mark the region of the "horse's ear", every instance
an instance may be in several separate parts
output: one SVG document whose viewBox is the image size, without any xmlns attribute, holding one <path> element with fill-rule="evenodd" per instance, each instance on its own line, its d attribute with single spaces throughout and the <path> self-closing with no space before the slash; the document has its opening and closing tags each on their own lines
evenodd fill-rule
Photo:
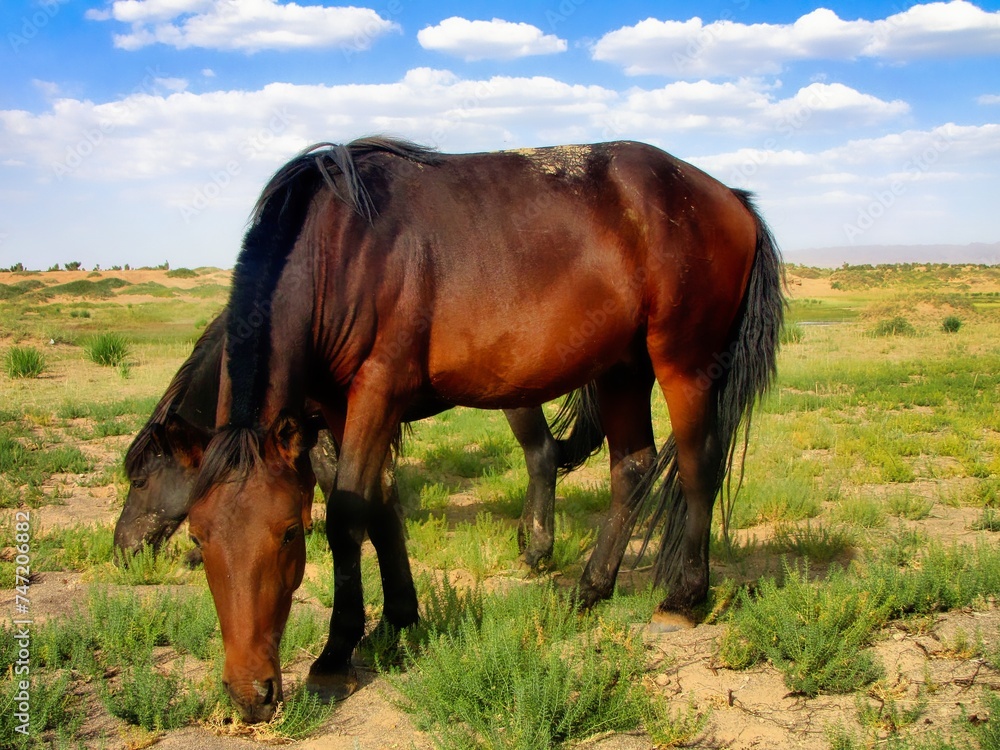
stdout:
<svg viewBox="0 0 1000 750">
<path fill-rule="evenodd" d="M 149 426 L 149 435 L 150 441 L 158 455 L 170 455 L 171 449 L 169 439 L 163 424 L 156 422 Z"/>
<path fill-rule="evenodd" d="M 268 431 L 264 444 L 264 458 L 271 465 L 278 462 L 275 468 L 296 468 L 296 464 L 300 456 L 309 449 L 301 424 L 292 416 L 283 414 L 276 419 Z"/>
<path fill-rule="evenodd" d="M 197 427 L 176 414 L 169 414 L 164 423 L 162 429 L 171 453 L 183 467 L 193 469 L 199 467 L 205 450 L 212 435 L 207 431 Z"/>
</svg>

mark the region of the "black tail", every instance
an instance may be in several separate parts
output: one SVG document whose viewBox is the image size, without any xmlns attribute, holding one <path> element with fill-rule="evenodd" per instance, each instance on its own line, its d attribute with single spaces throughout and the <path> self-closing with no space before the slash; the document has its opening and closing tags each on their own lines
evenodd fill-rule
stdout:
<svg viewBox="0 0 1000 750">
<path fill-rule="evenodd" d="M 731 352 L 732 361 L 716 388 L 719 436 L 725 451 L 717 482 L 717 489 L 723 489 L 723 527 L 726 534 L 732 505 L 742 483 L 745 453 L 748 444 L 753 408 L 775 380 L 779 337 L 784 315 L 784 283 L 780 254 L 771 232 L 755 207 L 750 192 L 732 190 L 753 216 L 757 227 L 756 251 Z M 672 436 L 659 452 L 654 466 L 647 474 L 637 491 L 649 498 L 639 513 L 647 518 L 647 531 L 643 550 L 658 526 L 663 526 L 662 540 L 655 564 L 656 582 L 670 584 L 678 574 L 681 564 L 687 507 L 681 491 L 676 445 Z M 742 448 L 737 479 L 733 485 L 733 471 L 742 425 Z M 663 478 L 658 487 L 653 487 L 658 478 Z"/>
<path fill-rule="evenodd" d="M 565 397 L 551 425 L 552 432 L 557 441 L 558 451 L 557 466 L 559 474 L 564 475 L 578 468 L 591 456 L 597 453 L 602 446 L 605 436 L 601 423 L 596 391 L 596 384 L 592 382 L 570 393 Z"/>
</svg>

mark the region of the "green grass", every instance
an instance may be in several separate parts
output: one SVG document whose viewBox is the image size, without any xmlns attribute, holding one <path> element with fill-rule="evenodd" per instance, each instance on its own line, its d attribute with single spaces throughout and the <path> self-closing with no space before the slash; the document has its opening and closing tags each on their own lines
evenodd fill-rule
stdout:
<svg viewBox="0 0 1000 750">
<path fill-rule="evenodd" d="M 914 521 L 925 520 L 929 516 L 934 505 L 934 501 L 908 492 L 890 495 L 885 502 L 885 508 L 890 515 Z"/>
<path fill-rule="evenodd" d="M 9 284 L 0 284 L 0 301 L 10 300 L 33 291 L 44 288 L 45 284 L 38 280 L 31 279 Z"/>
<path fill-rule="evenodd" d="M 518 554 L 515 526 L 485 513 L 479 513 L 474 523 L 460 522 L 450 529 L 443 516 L 432 516 L 423 521 L 413 520 L 408 522 L 408 548 L 411 554 L 436 568 L 468 570 L 477 582 L 513 567 Z"/>
<path fill-rule="evenodd" d="M 7 351 L 4 357 L 4 368 L 8 376 L 13 379 L 34 378 L 39 377 L 46 369 L 45 357 L 35 347 L 26 347 L 14 346 Z"/>
<path fill-rule="evenodd" d="M 782 672 L 789 690 L 807 695 L 853 692 L 883 677 L 884 671 L 867 649 L 879 628 L 891 619 L 915 614 L 924 615 L 982 602 L 1000 594 L 1000 551 L 991 545 L 945 547 L 931 543 L 922 553 L 909 554 L 903 566 L 892 548 L 853 565 L 847 571 L 835 568 L 820 582 L 811 580 L 808 567 L 786 566 L 783 581 L 765 577 L 754 592 L 742 588 L 730 616 L 730 627 L 719 644 L 720 663 L 735 669 L 744 669 L 766 659 Z"/>
<path fill-rule="evenodd" d="M 822 524 L 813 525 L 807 522 L 805 527 L 787 524 L 779 526 L 775 531 L 773 536 L 766 544 L 768 552 L 779 555 L 787 555 L 805 559 L 813 563 L 827 563 L 845 556 L 855 545 L 855 535 L 843 527 L 830 528 Z"/>
<path fill-rule="evenodd" d="M 293 660 L 304 657 L 317 658 L 329 635 L 329 617 L 309 609 L 295 608 L 291 613 L 279 647 L 280 660 L 282 664 L 286 664 Z"/>
<path fill-rule="evenodd" d="M 113 554 L 113 526 L 92 526 L 80 524 L 70 526 L 60 527 L 34 538 L 34 543 L 35 565 L 40 571 L 83 571 L 110 561 Z"/>
<path fill-rule="evenodd" d="M 788 321 L 782 328 L 779 340 L 782 345 L 787 345 L 800 343 L 803 339 L 805 334 L 804 327 L 800 324 L 793 321 Z"/>
<path fill-rule="evenodd" d="M 89 298 L 107 298 L 113 296 L 114 292 L 124 287 L 130 286 L 130 282 L 116 277 L 109 277 L 94 281 L 85 279 L 44 287 L 36 288 L 34 296 L 44 299 L 56 296 L 84 297 Z"/>
<path fill-rule="evenodd" d="M 181 267 L 183 268 L 172 269 L 166 272 L 166 276 L 169 278 L 181 278 L 185 279 L 198 277 L 199 275 L 196 271 Z"/>
<path fill-rule="evenodd" d="M 860 496 L 844 499 L 838 504 L 832 514 L 833 520 L 839 523 L 865 529 L 881 528 L 886 522 L 886 512 L 881 502 L 874 498 Z"/>
<path fill-rule="evenodd" d="M 280 738 L 293 741 L 304 739 L 318 730 L 330 720 L 335 710 L 335 704 L 322 702 L 318 697 L 308 691 L 304 685 L 300 685 L 296 690 L 286 697 L 274 719 L 268 726 L 269 730 Z"/>
<path fill-rule="evenodd" d="M 563 599 L 546 587 L 528 587 L 485 600 L 482 620 L 467 616 L 453 633 L 434 636 L 416 653 L 410 653 L 407 673 L 392 681 L 401 696 L 400 703 L 416 720 L 441 748 L 554 748 L 601 732 L 631 730 L 663 719 L 662 705 L 652 701 L 641 681 L 645 670 L 645 654 L 641 640 L 626 629 L 575 614 Z"/>
<path fill-rule="evenodd" d="M 944 333 L 957 333 L 962 326 L 962 320 L 956 316 L 948 316 L 943 320 L 941 328 Z"/>
<path fill-rule="evenodd" d="M 910 321 L 901 316 L 895 316 L 878 322 L 870 332 L 873 337 L 905 336 L 912 336 L 916 335 L 916 330 Z"/>
<path fill-rule="evenodd" d="M 123 556 L 124 564 L 115 566 L 108 563 L 102 573 L 102 577 L 110 583 L 130 586 L 141 585 L 161 585 L 186 583 L 191 577 L 191 572 L 185 567 L 179 541 L 175 540 L 155 554 L 150 546 L 144 546 L 136 552 L 126 552 Z"/>
<path fill-rule="evenodd" d="M 860 738 L 843 726 L 832 727 L 829 731 L 831 750 L 863 750 L 872 746 L 893 750 L 989 750 L 1000 749 L 1000 698 L 994 691 L 986 691 L 983 700 L 985 707 L 986 719 L 977 714 L 975 721 L 963 711 L 961 717 L 955 721 L 949 731 L 933 730 L 904 734 L 899 730 L 918 720 L 926 705 L 926 699 L 912 706 L 901 705 L 895 701 L 880 699 L 876 704 L 859 701 L 858 711 L 859 721 L 867 731 L 868 736 Z"/>
<path fill-rule="evenodd" d="M 88 359 L 98 365 L 112 367 L 118 367 L 124 363 L 131 353 L 131 347 L 127 338 L 117 333 L 112 332 L 95 335 L 85 346 L 85 352 Z"/>
<path fill-rule="evenodd" d="M 208 715 L 214 707 L 210 696 L 196 684 L 183 676 L 183 662 L 177 662 L 172 670 L 166 672 L 158 670 L 151 661 L 126 666 L 113 685 L 110 680 L 102 683 L 99 691 L 101 700 L 108 712 L 130 724 L 137 725 L 148 731 L 159 731 L 181 727 Z"/>
<path fill-rule="evenodd" d="M 182 594 L 161 591 L 143 596 L 129 589 L 117 590 L 104 587 L 93 587 L 90 593 L 88 612 L 93 629 L 93 637 L 101 651 L 101 660 L 106 664 L 122 666 L 147 660 L 156 646 L 172 646 L 181 653 L 187 653 L 204 660 L 219 652 L 218 624 L 210 594 L 204 589 Z"/>
<path fill-rule="evenodd" d="M 975 530 L 995 532 L 1000 531 L 1000 513 L 995 508 L 987 507 L 982 510 L 980 517 L 973 523 L 972 528 Z"/>
<path fill-rule="evenodd" d="M 4 678 L 0 683 L 0 734 L 4 739 L 5 747 L 18 750 L 45 746 L 41 738 L 43 731 L 56 730 L 65 737 L 72 737 L 83 723 L 80 701 L 70 694 L 70 679 L 68 674 L 31 679 L 29 734 L 25 735 L 16 730 L 21 723 L 17 716 L 21 698 L 20 680 Z"/>
<path fill-rule="evenodd" d="M 913 687 L 901 698 L 894 667 L 881 665 L 871 644 L 887 637 L 886 622 L 910 633 L 932 628 L 938 613 L 956 608 L 989 610 L 998 596 L 995 529 L 1000 508 L 1000 354 L 995 341 L 999 293 L 979 290 L 970 279 L 1000 280 L 995 268 L 851 267 L 843 270 L 797 269 L 803 277 L 835 280 L 841 288 L 819 298 L 791 299 L 775 388 L 754 416 L 744 488 L 733 509 L 736 544 L 724 547 L 717 506 L 711 544 L 713 584 L 705 611 L 728 626 L 727 647 L 766 670 L 777 668 L 794 692 L 854 690 L 854 733 L 829 739 L 834 747 L 980 748 L 974 732 L 994 725 L 974 689 L 961 700 L 983 721 L 975 726 L 927 687 L 935 725 L 925 725 Z M 527 481 L 522 455 L 500 413 L 455 409 L 414 425 L 398 474 L 422 619 L 405 637 L 404 658 L 392 643 L 371 643 L 369 661 L 396 680 L 419 682 L 438 658 L 489 660 L 493 644 L 514 639 L 539 662 L 565 654 L 576 678 L 591 668 L 578 646 L 589 645 L 635 685 L 652 692 L 655 711 L 638 711 L 639 742 L 661 746 L 690 743 L 705 720 L 706 700 L 692 705 L 653 685 L 662 651 L 646 648 L 637 672 L 616 651 L 638 639 L 664 592 L 649 585 L 648 559 L 633 571 L 627 558 L 615 596 L 564 632 L 558 624 L 538 637 L 537 626 L 561 622 L 542 605 L 504 603 L 551 580 L 568 589 L 577 578 L 610 502 L 606 452 L 557 486 L 556 546 L 549 574 L 526 578 L 513 536 Z M 224 306 L 228 289 L 209 281 L 189 290 L 156 285 L 108 285 L 103 277 L 53 288 L 28 277 L 0 289 L 0 328 L 9 333 L 8 347 L 53 339 L 60 345 L 45 347 L 46 377 L 8 384 L 0 413 L 0 506 L 66 501 L 70 512 L 82 492 L 124 496 L 119 462 L 128 438 L 147 417 L 203 326 Z M 37 625 L 33 633 L 34 676 L 47 685 L 66 684 L 42 743 L 60 748 L 102 741 L 79 733 L 75 717 L 89 711 L 113 739 L 130 723 L 155 727 L 190 721 L 216 727 L 235 714 L 219 685 L 221 641 L 213 605 L 202 574 L 182 568 L 183 538 L 158 559 L 142 555 L 125 571 L 110 564 L 112 506 L 102 526 L 33 529 L 31 566 L 49 580 L 69 570 L 81 573 L 81 611 Z M 478 664 L 454 681 L 454 704 L 491 692 L 469 719 L 426 720 L 432 735 L 458 746 L 519 746 L 572 744 L 563 733 L 538 739 L 532 732 L 567 710 L 558 686 L 512 658 L 503 677 L 540 709 L 498 702 L 504 690 L 486 690 L 474 678 Z M 332 601 L 332 567 L 321 522 L 306 542 L 310 571 L 282 643 L 282 659 L 295 671 L 306 668 L 326 637 L 327 611 Z M 270 741 L 313 734 L 332 714 L 307 695 L 290 690 L 275 722 L 255 736 Z M 131 343 L 128 378 L 91 366 L 71 344 L 85 343 L 101 332 L 115 332 Z M 382 615 L 382 590 L 376 559 L 367 546 L 361 562 L 368 627 Z M 985 629 L 974 651 L 949 638 L 950 658 L 1000 665 L 1000 647 Z M 980 546 L 956 548 L 936 541 L 934 517 L 958 533 L 978 532 Z M 903 317 L 919 335 L 871 336 L 872 326 Z M 659 390 L 653 397 L 654 428 L 659 445 L 670 429 Z M 0 658 L 8 661 L 13 635 L 0 627 Z M 743 620 L 765 622 L 756 646 Z M 0 561 L 6 588 L 14 579 L 14 562 Z M 953 315 L 962 321 L 957 334 L 944 331 L 943 320 Z M 100 699 L 103 693 L 127 719 L 116 719 Z M 177 690 L 178 701 L 161 704 L 163 690 Z M 129 707 L 122 687 L 143 698 Z M 176 707 L 190 694 L 203 706 Z M 457 644 L 451 657 L 440 655 L 449 640 Z M 814 703 L 800 703 L 812 719 Z"/>
<path fill-rule="evenodd" d="M 877 606 L 867 594 L 841 573 L 830 574 L 821 587 L 808 577 L 808 568 L 787 567 L 782 585 L 773 578 L 764 579 L 753 596 L 744 589 L 739 593 L 729 629 L 720 643 L 719 656 L 721 663 L 735 669 L 747 668 L 766 658 L 783 674 L 786 684 L 793 692 L 813 696 L 821 692 L 840 693 L 851 692 L 871 683 L 883 676 L 883 669 L 865 648 L 870 644 L 876 630 L 887 618 L 886 608 Z"/>
<path fill-rule="evenodd" d="M 43 498 L 40 486 L 56 473 L 81 473 L 91 470 L 92 464 L 77 447 L 64 445 L 47 448 L 37 447 L 28 441 L 13 437 L 8 429 L 0 429 L 0 507 L 16 507 L 22 503 L 35 504 Z"/>
</svg>

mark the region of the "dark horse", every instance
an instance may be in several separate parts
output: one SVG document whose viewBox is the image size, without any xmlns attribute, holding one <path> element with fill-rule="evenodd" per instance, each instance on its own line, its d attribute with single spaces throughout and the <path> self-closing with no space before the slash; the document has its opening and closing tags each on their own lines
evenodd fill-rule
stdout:
<svg viewBox="0 0 1000 750">
<path fill-rule="evenodd" d="M 595 380 L 601 422 L 610 445 L 612 504 L 577 590 L 583 606 L 609 596 L 636 518 L 644 507 L 664 530 L 656 564 L 657 579 L 669 588 L 661 608 L 684 611 L 707 596 L 711 512 L 754 404 L 773 379 L 783 307 L 780 259 L 771 235 L 745 192 L 731 190 L 697 169 L 650 146 L 627 142 L 450 156 L 389 139 L 365 139 L 345 145 L 319 144 L 288 163 L 270 180 L 256 206 L 234 273 L 215 435 L 206 451 L 195 486 L 189 519 L 219 615 L 226 655 L 223 680 L 249 719 L 270 717 L 281 694 L 277 646 L 305 563 L 300 512 L 311 483 L 300 425 L 305 399 L 317 401 L 341 448 L 335 490 L 328 502 L 327 529 L 338 581 L 328 643 L 310 670 L 309 685 L 321 694 L 343 696 L 355 687 L 349 659 L 364 630 L 359 551 L 367 523 L 378 515 L 382 546 L 406 560 L 402 525 L 384 510 L 380 475 L 403 418 L 459 405 L 481 408 L 531 407 Z M 407 570 L 386 593 L 385 616 L 397 627 L 417 621 L 417 607 Z M 658 455 L 654 449 L 649 396 L 656 381 L 666 398 L 673 432 Z"/>
<path fill-rule="evenodd" d="M 207 326 L 125 455 L 125 469 L 131 486 L 115 528 L 114 541 L 118 553 L 135 553 L 145 544 L 157 550 L 186 518 L 191 504 L 191 491 L 204 450 L 214 431 L 225 330 L 225 311 Z M 534 569 L 551 556 L 554 542 L 554 498 L 557 473 L 566 473 L 577 467 L 603 443 L 603 434 L 593 407 L 590 389 L 583 389 L 567 397 L 554 422 L 557 437 L 552 434 L 541 410 L 530 408 L 506 410 L 505 415 L 524 453 L 530 480 L 517 536 L 527 564 Z M 337 448 L 321 420 L 313 420 L 312 431 L 319 430 L 310 453 L 311 467 L 325 498 L 331 496 L 335 480 Z M 396 499 L 395 488 L 388 488 L 389 497 Z"/>
</svg>

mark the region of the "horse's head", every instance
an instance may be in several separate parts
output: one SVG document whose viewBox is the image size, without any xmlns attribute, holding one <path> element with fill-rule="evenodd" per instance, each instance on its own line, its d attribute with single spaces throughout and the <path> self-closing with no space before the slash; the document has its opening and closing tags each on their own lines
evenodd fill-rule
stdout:
<svg viewBox="0 0 1000 750">
<path fill-rule="evenodd" d="M 150 423 L 139 434 L 127 453 L 125 466 L 130 485 L 127 498 L 115 528 L 114 543 L 119 552 L 136 552 L 146 543 L 156 549 L 172 534 L 187 515 L 190 504 L 190 491 L 196 477 L 201 459 L 211 434 L 192 425 L 176 415 L 170 414 L 163 423 Z"/>
<path fill-rule="evenodd" d="M 189 515 L 190 534 L 202 553 L 205 571 L 219 618 L 225 652 L 223 683 L 247 722 L 270 720 L 283 694 L 278 646 L 289 614 L 293 593 L 302 581 L 305 563 L 304 533 L 310 523 L 314 479 L 308 461 L 308 447 L 298 422 L 291 417 L 279 416 L 264 436 L 248 428 L 227 428 L 220 431 L 209 446 L 192 495 L 194 502 Z"/>
</svg>

